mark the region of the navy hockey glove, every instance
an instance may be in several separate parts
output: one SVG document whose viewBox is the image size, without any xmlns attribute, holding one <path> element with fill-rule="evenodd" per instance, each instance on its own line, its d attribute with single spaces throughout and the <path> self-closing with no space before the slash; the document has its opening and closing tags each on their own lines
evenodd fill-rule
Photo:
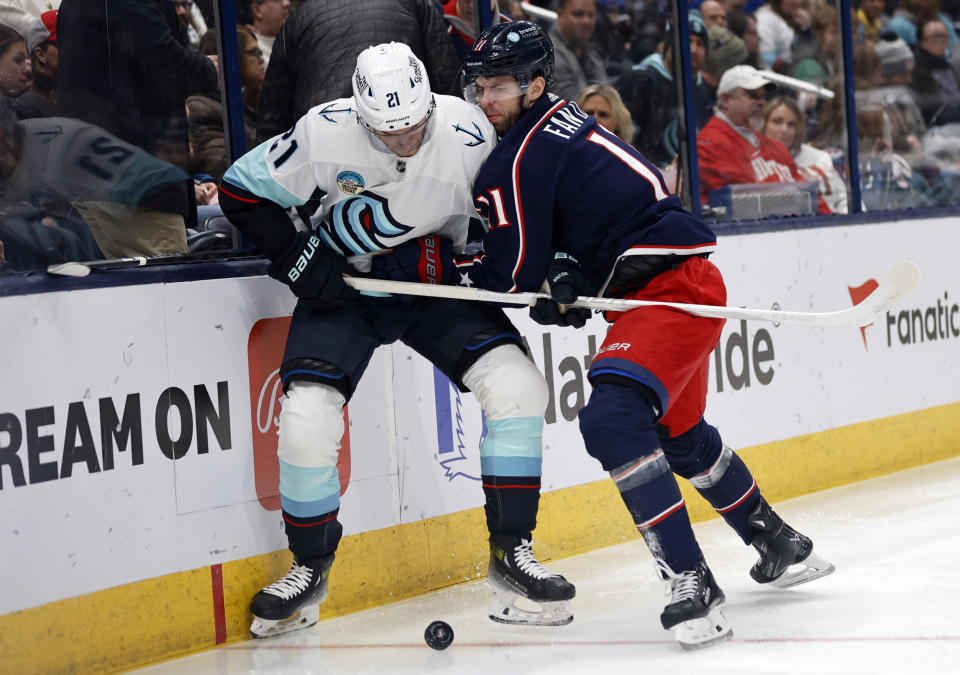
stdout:
<svg viewBox="0 0 960 675">
<path fill-rule="evenodd" d="M 453 258 L 453 242 L 449 239 L 432 234 L 407 241 L 393 248 L 391 252 L 373 256 L 370 276 L 381 279 L 436 284 L 452 284 L 455 276 L 455 268 Z"/>
<path fill-rule="evenodd" d="M 347 284 L 343 278 L 343 273 L 352 271 L 345 259 L 325 246 L 316 235 L 300 232 L 286 251 L 269 265 L 268 272 L 270 276 L 289 285 L 296 296 L 310 305 L 317 308 L 344 304 L 359 297 L 359 292 Z"/>
<path fill-rule="evenodd" d="M 547 281 L 552 299 L 540 299 L 530 309 L 530 317 L 538 323 L 545 325 L 571 326 L 578 328 L 584 326 L 592 312 L 586 308 L 568 308 L 564 309 L 559 306 L 574 302 L 578 296 L 588 294 L 587 285 L 579 262 L 572 256 L 561 251 L 556 251 L 547 271 Z"/>
</svg>

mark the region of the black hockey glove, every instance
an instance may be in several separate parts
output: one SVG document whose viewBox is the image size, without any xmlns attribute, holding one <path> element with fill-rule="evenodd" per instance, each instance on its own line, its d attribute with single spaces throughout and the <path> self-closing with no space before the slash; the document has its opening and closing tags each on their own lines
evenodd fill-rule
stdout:
<svg viewBox="0 0 960 675">
<path fill-rule="evenodd" d="M 572 303 L 580 296 L 589 293 L 580 263 L 572 256 L 561 251 L 556 251 L 547 270 L 547 281 L 552 299 L 540 299 L 530 309 L 530 317 L 539 324 L 546 325 L 572 326 L 578 328 L 584 326 L 591 314 L 591 310 L 584 308 L 562 308 L 561 305 Z"/>
<path fill-rule="evenodd" d="M 373 257 L 370 276 L 380 279 L 435 284 L 452 284 L 455 277 L 455 269 L 453 257 L 453 242 L 449 239 L 432 234 L 407 241 L 395 247 L 389 252 Z"/>
<path fill-rule="evenodd" d="M 269 265 L 268 272 L 270 276 L 287 284 L 297 297 L 316 308 L 342 305 L 359 297 L 359 292 L 347 284 L 342 277 L 343 273 L 351 271 L 345 259 L 325 246 L 316 235 L 300 232 L 286 251 Z"/>
</svg>

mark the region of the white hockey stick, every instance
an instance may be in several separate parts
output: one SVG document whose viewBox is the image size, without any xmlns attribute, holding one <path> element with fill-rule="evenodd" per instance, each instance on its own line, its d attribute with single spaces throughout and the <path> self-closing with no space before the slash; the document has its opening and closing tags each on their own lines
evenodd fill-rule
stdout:
<svg viewBox="0 0 960 675">
<path fill-rule="evenodd" d="M 831 100 L 836 96 L 832 90 L 795 78 L 787 76 L 768 70 L 761 70 L 760 75 L 769 81 L 775 84 L 779 84 L 812 94 L 820 98 Z"/>
<path fill-rule="evenodd" d="M 921 276 L 918 267 L 909 260 L 897 264 L 875 290 L 861 302 L 847 309 L 830 312 L 803 312 L 767 309 L 755 309 L 653 301 L 600 298 L 581 296 L 572 306 L 607 311 L 627 311 L 640 307 L 658 306 L 675 308 L 698 316 L 815 325 L 858 327 L 871 323 L 878 314 L 884 312 L 917 286 Z M 531 305 L 541 298 L 549 299 L 549 294 L 528 292 L 516 293 L 502 293 L 467 287 L 425 284 L 354 277 L 345 277 L 347 283 L 358 290 L 490 302 L 515 305 Z"/>
<path fill-rule="evenodd" d="M 109 270 L 148 266 L 150 267 L 168 265 L 204 262 L 225 262 L 241 260 L 252 260 L 260 258 L 259 254 L 245 253 L 234 251 L 223 251 L 187 254 L 174 254 L 145 257 L 134 257 L 62 263 L 48 266 L 46 270 L 49 274 L 61 276 L 85 277 L 95 270 Z"/>
</svg>

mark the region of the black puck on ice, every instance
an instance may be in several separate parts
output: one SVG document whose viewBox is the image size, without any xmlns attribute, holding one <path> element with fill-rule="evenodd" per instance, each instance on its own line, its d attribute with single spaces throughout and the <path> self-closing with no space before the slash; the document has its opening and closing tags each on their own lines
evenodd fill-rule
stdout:
<svg viewBox="0 0 960 675">
<path fill-rule="evenodd" d="M 453 642 L 454 636 L 454 632 L 450 625 L 443 621 L 438 620 L 431 623 L 425 630 L 424 637 L 427 644 L 432 648 L 436 650 L 444 650 Z"/>
</svg>

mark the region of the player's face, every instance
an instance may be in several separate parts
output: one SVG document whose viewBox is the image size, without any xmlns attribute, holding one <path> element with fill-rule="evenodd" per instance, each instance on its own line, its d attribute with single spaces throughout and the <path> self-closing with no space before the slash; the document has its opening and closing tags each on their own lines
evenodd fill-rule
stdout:
<svg viewBox="0 0 960 675">
<path fill-rule="evenodd" d="M 428 122 L 432 112 L 432 108 L 421 122 L 407 129 L 394 131 L 373 131 L 391 152 L 400 157 L 411 157 L 417 153 L 422 145 L 424 140 Z"/>
<path fill-rule="evenodd" d="M 524 94 L 513 76 L 499 76 L 490 78 L 480 77 L 472 85 L 475 91 L 475 98 L 473 102 L 481 108 L 500 136 L 504 135 L 515 123 L 524 109 Z"/>
<path fill-rule="evenodd" d="M 793 111 L 787 105 L 780 105 L 773 109 L 767 118 L 764 129 L 765 134 L 783 143 L 787 148 L 791 148 L 797 137 L 799 121 Z"/>
</svg>

